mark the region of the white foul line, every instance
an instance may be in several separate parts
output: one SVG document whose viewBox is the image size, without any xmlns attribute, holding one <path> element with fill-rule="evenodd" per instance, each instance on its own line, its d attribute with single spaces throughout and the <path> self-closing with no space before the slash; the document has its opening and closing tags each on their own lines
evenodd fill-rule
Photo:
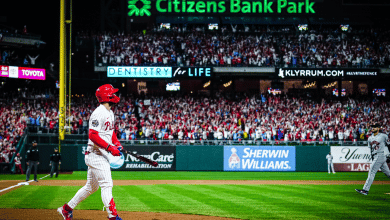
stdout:
<svg viewBox="0 0 390 220">
<path fill-rule="evenodd" d="M 22 183 L 26 183 L 25 182 L 21 182 L 16 185 L 11 186 L 7 188 L 0 190 L 0 193 L 7 190 L 11 189 L 18 186 L 24 185 L 26 185 Z M 45 176 L 41 178 L 38 179 L 42 179 L 50 175 L 51 174 L 49 174 Z M 33 181 L 35 180 L 31 180 L 29 181 L 28 182 L 28 183 Z"/>
</svg>

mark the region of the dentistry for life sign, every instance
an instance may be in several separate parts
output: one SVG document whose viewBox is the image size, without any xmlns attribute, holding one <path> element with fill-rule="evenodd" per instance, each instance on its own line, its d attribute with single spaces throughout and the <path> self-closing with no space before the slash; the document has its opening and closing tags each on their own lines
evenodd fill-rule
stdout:
<svg viewBox="0 0 390 220">
<path fill-rule="evenodd" d="M 296 156 L 295 146 L 224 146 L 224 171 L 296 171 Z"/>
<path fill-rule="evenodd" d="M 46 78 L 46 74 L 45 69 L 29 68 L 25 67 L 9 66 L 0 66 L 0 77 L 15 78 L 25 79 L 40 80 L 45 80 Z"/>
</svg>

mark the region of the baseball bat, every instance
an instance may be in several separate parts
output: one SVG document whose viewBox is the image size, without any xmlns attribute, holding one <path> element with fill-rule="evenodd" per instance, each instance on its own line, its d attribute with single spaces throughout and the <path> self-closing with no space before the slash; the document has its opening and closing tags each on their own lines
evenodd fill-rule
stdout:
<svg viewBox="0 0 390 220">
<path fill-rule="evenodd" d="M 122 149 L 121 152 L 128 154 L 129 154 L 144 162 L 151 165 L 151 166 L 156 167 L 158 166 L 158 163 L 155 161 L 153 161 L 138 154 L 135 154 L 124 149 Z"/>
</svg>

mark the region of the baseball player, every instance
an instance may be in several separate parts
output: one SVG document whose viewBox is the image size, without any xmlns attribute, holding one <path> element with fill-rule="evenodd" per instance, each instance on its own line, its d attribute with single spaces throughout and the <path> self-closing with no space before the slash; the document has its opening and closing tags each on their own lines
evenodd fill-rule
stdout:
<svg viewBox="0 0 390 220">
<path fill-rule="evenodd" d="M 50 157 L 50 164 L 51 168 L 50 177 L 52 178 L 55 171 L 56 175 L 56 179 L 58 176 L 59 172 L 58 168 L 61 163 L 61 154 L 57 151 L 59 151 L 57 147 L 56 149 L 55 147 L 54 152 Z"/>
<path fill-rule="evenodd" d="M 21 160 L 20 153 L 17 153 L 17 154 L 14 159 L 15 165 L 15 167 L 16 171 L 14 172 L 19 173 L 19 171 L 22 175 L 23 173 L 24 175 L 22 166 L 21 164 Z"/>
<path fill-rule="evenodd" d="M 372 135 L 368 139 L 368 146 L 371 150 L 371 153 L 373 161 L 370 168 L 366 182 L 362 190 L 358 189 L 354 189 L 359 193 L 364 195 L 368 195 L 368 191 L 370 190 L 371 185 L 373 182 L 376 174 L 379 169 L 388 177 L 390 178 L 390 171 L 388 166 L 386 162 L 386 158 L 389 154 L 389 151 L 386 145 L 387 140 L 388 136 L 384 134 L 379 132 L 380 127 L 379 123 L 375 123 L 371 125 Z"/>
<path fill-rule="evenodd" d="M 27 149 L 26 158 L 26 164 L 28 167 L 26 173 L 26 182 L 30 181 L 29 180 L 32 168 L 34 165 L 34 181 L 37 182 L 38 182 L 37 177 L 37 167 L 39 164 L 39 152 L 37 147 L 37 143 L 35 140 L 32 142 L 32 146 L 28 151 Z"/>
<path fill-rule="evenodd" d="M 334 174 L 335 174 L 333 162 L 333 157 L 330 152 L 329 153 L 326 157 L 328 164 L 328 173 L 330 174 L 332 170 L 333 175 Z"/>
<path fill-rule="evenodd" d="M 89 137 L 87 149 L 85 153 L 85 162 L 88 167 L 87 182 L 85 186 L 80 189 L 70 201 L 57 209 L 58 212 L 62 215 L 65 220 L 73 219 L 73 209 L 82 201 L 101 187 L 101 195 L 104 206 L 108 214 L 108 218 L 111 220 L 123 220 L 117 215 L 116 206 L 112 194 L 113 181 L 111 175 L 110 165 L 107 155 L 111 154 L 114 156 L 121 156 L 121 152 L 122 147 L 114 132 L 114 123 L 115 121 L 113 111 L 111 110 L 112 106 L 120 101 L 119 97 L 114 94 L 119 90 L 108 84 L 106 84 L 99 87 L 96 91 L 96 96 L 100 104 L 100 106 L 96 108 L 90 117 L 89 122 Z"/>
</svg>

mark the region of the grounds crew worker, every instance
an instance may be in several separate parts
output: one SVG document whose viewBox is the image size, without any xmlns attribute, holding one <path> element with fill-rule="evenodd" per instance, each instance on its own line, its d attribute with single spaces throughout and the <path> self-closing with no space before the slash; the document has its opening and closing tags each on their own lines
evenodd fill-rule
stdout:
<svg viewBox="0 0 390 220">
<path fill-rule="evenodd" d="M 56 175 L 56 179 L 58 176 L 59 172 L 58 168 L 61 163 L 61 155 L 58 151 L 58 148 L 56 148 L 55 147 L 54 152 L 50 157 L 50 164 L 51 168 L 50 177 L 52 178 L 55 171 Z"/>
<path fill-rule="evenodd" d="M 27 151 L 26 158 L 28 169 L 27 167 L 26 178 L 26 182 L 29 181 L 30 176 L 32 167 L 34 166 L 34 181 L 38 182 L 37 177 L 37 167 L 39 164 L 39 152 L 37 146 L 37 142 L 34 140 L 32 143 L 32 147 Z"/>
</svg>

